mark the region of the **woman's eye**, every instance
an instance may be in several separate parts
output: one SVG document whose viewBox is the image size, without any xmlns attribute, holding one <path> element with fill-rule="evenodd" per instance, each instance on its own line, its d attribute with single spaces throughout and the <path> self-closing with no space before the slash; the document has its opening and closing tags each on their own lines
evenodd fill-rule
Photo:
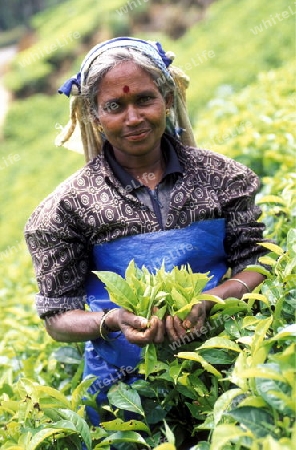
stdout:
<svg viewBox="0 0 296 450">
<path fill-rule="evenodd" d="M 148 96 L 143 96 L 139 98 L 139 103 L 147 103 L 151 101 L 152 100 L 152 96 L 150 96 L 146 95 Z"/>
<path fill-rule="evenodd" d="M 104 113 L 113 113 L 117 112 L 120 108 L 120 104 L 118 102 L 112 101 L 113 102 L 108 102 L 101 107 Z"/>
</svg>

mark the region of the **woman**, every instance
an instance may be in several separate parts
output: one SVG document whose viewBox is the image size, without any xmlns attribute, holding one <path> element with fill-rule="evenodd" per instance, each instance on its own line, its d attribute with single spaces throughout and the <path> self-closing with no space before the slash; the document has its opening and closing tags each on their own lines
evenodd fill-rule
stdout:
<svg viewBox="0 0 296 450">
<path fill-rule="evenodd" d="M 186 319 L 182 322 L 176 317 L 166 317 L 165 322 L 153 317 L 148 328 L 146 319 L 134 315 L 111 303 L 102 284 L 93 274 L 92 270 L 112 270 L 123 275 L 130 260 L 134 259 L 137 265 L 158 268 L 164 260 L 168 269 L 188 262 L 195 272 L 211 272 L 212 277 L 205 292 L 222 298 L 235 297 L 240 298 L 260 284 L 264 278 L 259 273 L 243 271 L 248 264 L 254 264 L 265 251 L 258 243 L 263 241 L 263 224 L 256 222 L 261 212 L 254 204 L 254 198 L 259 186 L 258 178 L 250 169 L 230 159 L 212 152 L 195 148 L 185 106 L 185 90 L 189 81 L 183 73 L 171 65 L 173 55 L 165 53 L 159 44 L 132 38 L 116 38 L 95 46 L 85 58 L 79 74 L 67 81 L 60 91 L 68 95 L 72 94 L 70 122 L 59 138 L 60 143 L 69 143 L 79 128 L 82 144 L 88 163 L 84 167 L 63 183 L 37 208 L 26 225 L 25 235 L 33 260 L 40 292 L 36 297 L 37 311 L 44 320 L 47 331 L 55 340 L 67 342 L 86 341 L 85 375 L 94 374 L 97 378 L 91 392 L 100 391 L 98 402 L 103 400 L 105 391 L 120 378 L 132 383 L 135 375 L 134 369 L 140 359 L 141 347 L 150 342 L 161 343 L 166 334 L 171 341 L 181 339 L 189 328 L 199 332 L 213 303 L 206 301 L 194 306 Z M 231 271 L 231 278 L 221 282 L 229 267 Z M 92 422 L 98 423 L 99 418 L 92 413 Z"/>
</svg>

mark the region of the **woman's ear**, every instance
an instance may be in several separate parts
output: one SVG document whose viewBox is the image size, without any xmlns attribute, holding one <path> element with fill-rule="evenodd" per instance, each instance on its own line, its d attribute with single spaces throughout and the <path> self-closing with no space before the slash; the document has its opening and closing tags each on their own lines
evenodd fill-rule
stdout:
<svg viewBox="0 0 296 450">
<path fill-rule="evenodd" d="M 165 99 L 166 104 L 166 108 L 171 108 L 173 106 L 174 96 L 172 92 L 171 92 L 169 93 L 168 93 Z"/>
</svg>

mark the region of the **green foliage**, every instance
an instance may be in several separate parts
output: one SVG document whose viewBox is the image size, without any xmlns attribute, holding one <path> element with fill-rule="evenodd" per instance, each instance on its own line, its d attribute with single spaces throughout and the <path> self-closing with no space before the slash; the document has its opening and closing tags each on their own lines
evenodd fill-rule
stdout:
<svg viewBox="0 0 296 450">
<path fill-rule="evenodd" d="M 212 100 L 200 116 L 195 128 L 196 141 L 200 147 L 209 148 L 216 152 L 224 154 L 239 161 L 253 169 L 261 177 L 271 175 L 281 168 L 284 173 L 295 172 L 295 152 L 296 148 L 295 135 L 295 106 L 296 102 L 295 91 L 295 80 L 296 72 L 294 60 L 279 69 L 259 74 L 257 82 L 251 85 L 234 95 L 226 91 L 224 95 Z"/>
<path fill-rule="evenodd" d="M 84 419 L 84 403 L 98 407 L 87 390 L 94 379 L 88 379 L 81 383 L 81 355 L 73 347 L 52 342 L 36 318 L 31 306 L 34 284 L 28 254 L 20 248 L 18 263 L 14 262 L 14 255 L 9 262 L 5 288 L 1 292 L 3 306 L 1 310 L 3 335 L 1 345 L 0 394 L 0 440 L 1 448 L 35 449 L 49 450 L 54 442 L 55 448 L 79 448 L 82 438 L 89 448 L 106 449 L 124 443 L 126 449 L 155 448 L 166 440 L 168 449 L 180 448 L 187 441 L 187 448 L 195 443 L 195 450 L 225 450 L 235 443 L 237 450 L 275 448 L 281 450 L 292 449 L 292 435 L 295 412 L 295 343 L 296 331 L 294 323 L 295 317 L 296 231 L 290 230 L 287 237 L 286 252 L 274 244 L 270 244 L 271 269 L 262 285 L 241 300 L 229 299 L 213 308 L 206 328 L 198 339 L 186 340 L 170 344 L 170 352 L 178 357 L 154 366 L 146 380 L 140 379 L 129 386 L 121 382 L 111 388 L 108 395 L 108 404 L 102 406 L 108 417 L 98 429 L 93 429 Z M 127 421 L 123 418 L 126 411 L 135 414 L 135 418 Z M 14 323 L 16 311 L 22 323 Z M 144 443 L 141 432 L 147 433 Z M 22 298 L 22 310 L 18 308 Z M 208 435 L 207 441 L 202 440 Z"/>
<path fill-rule="evenodd" d="M 294 48 L 293 35 L 294 31 L 293 10 L 294 6 L 287 0 L 279 0 L 275 2 L 261 0 L 253 4 L 245 0 L 234 2 L 230 0 L 221 0 L 211 6 L 204 21 L 196 23 L 179 41 L 172 41 L 167 37 L 141 31 L 138 37 L 145 37 L 163 41 L 166 49 L 176 52 L 176 64 L 182 67 L 189 76 L 191 81 L 188 97 L 191 119 L 196 122 L 200 108 L 216 95 L 217 89 L 224 85 L 230 85 L 236 91 L 256 80 L 257 72 L 280 66 L 287 60 L 294 56 Z M 52 9 L 46 10 L 34 17 L 32 27 L 36 32 L 36 43 L 18 55 L 6 80 L 9 87 L 17 94 L 23 95 L 27 92 L 43 92 L 58 86 L 52 79 L 51 72 L 60 69 L 62 64 L 72 75 L 73 65 L 78 69 L 81 61 L 80 47 L 84 48 L 84 44 L 89 42 L 94 34 L 101 40 L 113 36 L 130 34 L 132 22 L 137 20 L 137 15 L 149 7 L 153 8 L 153 3 L 141 2 L 134 2 L 136 6 L 128 8 L 127 2 L 120 0 L 111 0 L 105 4 L 91 0 L 86 0 L 82 3 L 77 0 L 68 0 Z M 288 16 L 284 19 L 279 15 L 286 11 Z"/>
<path fill-rule="evenodd" d="M 109 0 L 108 3 L 98 2 L 94 0 L 86 0 L 82 3 L 78 0 L 67 0 L 34 16 L 31 25 L 36 34 L 36 42 L 30 47 L 18 53 L 12 64 L 11 69 L 6 78 L 6 86 L 18 96 L 41 92 L 51 92 L 58 87 L 57 77 L 52 78 L 52 73 L 56 70 L 60 70 L 63 64 L 69 69 L 79 53 L 80 47 L 90 40 L 92 35 L 101 29 L 112 33 L 111 27 L 114 22 L 115 10 L 124 4 L 123 0 Z M 77 62 L 77 68 L 81 65 Z"/>
<path fill-rule="evenodd" d="M 167 273 L 164 266 L 152 273 L 144 266 L 140 269 L 132 260 L 127 267 L 124 278 L 113 272 L 102 271 L 98 272 L 94 272 L 105 285 L 111 300 L 118 305 L 137 315 L 150 319 L 154 313 L 161 319 L 168 315 L 176 315 L 183 320 L 185 319 L 192 307 L 192 302 L 197 303 L 203 299 L 202 290 L 210 279 L 207 274 L 193 273 L 189 266 L 175 267 Z M 219 301 L 219 298 L 213 298 L 213 301 Z"/>
<path fill-rule="evenodd" d="M 202 292 L 210 278 L 207 274 L 193 273 L 190 266 L 174 267 L 171 271 L 167 272 L 164 266 L 152 273 L 144 266 L 140 269 L 132 260 L 129 264 L 125 272 L 125 278 L 113 272 L 104 271 L 94 272 L 105 285 L 110 298 L 114 303 L 136 315 L 144 317 L 149 320 L 155 314 L 159 319 L 163 319 L 168 315 L 172 316 L 176 315 L 183 321 L 189 313 L 193 305 L 196 304 L 204 299 Z M 158 349 L 154 344 L 149 344 L 144 351 L 144 360 L 143 371 L 146 378 L 154 369 L 158 363 L 158 356 L 161 352 L 162 348 Z M 223 302 L 220 298 L 213 296 L 206 296 L 206 299 L 215 302 Z"/>
<path fill-rule="evenodd" d="M 294 29 L 295 25 L 295 6 L 290 0 L 280 0 L 273 2 L 266 0 L 261 0 L 254 2 L 243 0 L 236 2 L 232 0 L 219 0 L 211 6 L 204 21 L 195 25 L 178 41 L 171 43 L 171 48 L 176 54 L 176 65 L 181 66 L 190 78 L 190 86 L 187 93 L 190 114 L 193 123 L 198 123 L 200 111 L 212 98 L 219 97 L 222 89 L 229 87 L 236 92 L 255 81 L 259 72 L 266 72 L 270 69 L 282 66 L 285 62 L 295 57 Z M 281 15 L 285 10 L 287 17 L 283 19 Z"/>
<path fill-rule="evenodd" d="M 4 32 L 0 32 L 0 49 L 10 46 L 16 45 L 19 41 L 24 33 L 25 33 L 25 29 L 23 25 L 23 24 L 11 29 L 10 29 Z"/>
<path fill-rule="evenodd" d="M 27 0 L 25 3 L 21 0 L 12 0 L 8 3 L 4 0 L 0 0 L 0 8 L 1 12 L 0 23 L 0 29 L 4 31 L 8 29 L 8 33 L 13 28 L 17 26 L 27 26 L 32 15 L 39 11 L 54 5 L 60 1 L 58 0 Z"/>
<path fill-rule="evenodd" d="M 212 311 L 206 340 L 175 344 L 175 349 L 183 345 L 185 349 L 177 353 L 178 359 L 154 369 L 146 381 L 140 380 L 129 386 L 122 384 L 113 388 L 116 393 L 120 390 L 120 396 L 113 397 L 113 390 L 109 396 L 109 403 L 114 414 L 120 414 L 114 407 L 138 412 L 150 429 L 154 437 L 160 432 L 159 425 L 165 417 L 166 422 L 175 435 L 177 448 L 186 441 L 183 430 L 192 435 L 195 442 L 201 441 L 199 437 L 206 429 L 210 435 L 209 447 L 206 442 L 200 442 L 194 449 L 227 449 L 228 445 L 235 444 L 238 450 L 253 449 L 277 448 L 281 450 L 292 449 L 292 437 L 295 414 L 295 347 L 296 329 L 294 324 L 295 310 L 296 232 L 292 229 L 287 235 L 287 251 L 283 252 L 280 247 L 272 244 L 273 260 L 272 269 L 264 283 L 251 294 L 246 294 L 241 302 L 246 305 L 233 314 L 233 300 L 229 299 L 223 304 L 217 304 Z M 148 437 L 146 441 L 154 447 L 158 442 Z M 132 393 L 135 389 L 140 393 L 140 398 Z M 274 252 L 280 257 L 273 259 Z M 232 356 L 232 361 L 223 356 Z M 153 416 L 148 412 L 153 408 Z"/>
<path fill-rule="evenodd" d="M 36 286 L 32 271 L 31 260 L 23 245 L 19 245 L 17 249 L 6 255 L 5 264 L 1 263 L 0 270 L 2 283 L 0 293 L 1 308 L 0 371 L 0 448 L 16 448 L 25 450 L 37 448 L 38 443 L 44 442 L 43 450 L 50 449 L 56 435 L 65 443 L 81 443 L 77 436 L 83 435 L 86 442 L 89 441 L 89 429 L 83 418 L 84 408 L 81 404 L 81 400 L 90 384 L 90 380 L 80 383 L 83 367 L 82 356 L 84 347 L 54 343 L 45 331 L 44 327 L 36 315 L 32 303 Z M 66 446 L 56 447 L 65 450 Z"/>
<path fill-rule="evenodd" d="M 257 202 L 262 210 L 262 215 L 261 217 L 269 231 L 269 236 L 277 242 L 281 247 L 286 248 L 286 237 L 290 229 L 295 229 L 296 225 L 296 175 L 294 171 L 288 172 L 284 170 L 279 170 L 272 176 L 263 177 L 263 188 L 261 191 Z"/>
<path fill-rule="evenodd" d="M 296 232 L 291 230 L 287 238 L 287 252 L 282 252 L 280 247 L 273 245 L 273 252 L 281 256 L 274 260 L 272 269 L 263 285 L 253 293 L 245 295 L 240 309 L 233 315 L 234 300 L 229 299 L 213 308 L 210 319 L 210 325 L 207 331 L 206 340 L 175 344 L 175 351 L 181 346 L 185 349 L 177 353 L 178 359 L 154 369 L 146 381 L 140 380 L 129 386 L 122 384 L 113 388 L 109 396 L 109 404 L 114 414 L 121 414 L 113 407 L 139 413 L 144 423 L 149 425 L 153 439 L 149 437 L 145 440 L 153 447 L 161 441 L 157 440 L 163 418 L 175 435 L 177 448 L 186 441 L 184 429 L 193 436 L 192 442 L 200 443 L 193 448 L 197 450 L 208 449 L 227 449 L 230 444 L 235 444 L 238 450 L 253 449 L 277 448 L 281 450 L 292 449 L 292 436 L 295 413 L 295 347 L 296 329 L 294 323 L 295 295 L 296 247 Z M 206 442 L 199 442 L 205 430 L 210 434 L 209 447 Z M 133 390 L 141 394 L 134 397 Z M 119 389 L 120 395 L 118 399 L 117 393 Z M 116 398 L 112 395 L 115 390 Z"/>
<path fill-rule="evenodd" d="M 29 99 L 16 102 L 10 108 L 4 127 L 5 145 L 1 145 L 0 156 L 1 178 L 1 207 L 0 218 L 1 234 L 0 255 L 4 261 L 7 255 L 13 252 L 23 241 L 23 229 L 26 221 L 36 206 L 61 182 L 84 164 L 83 156 L 64 149 L 55 147 L 53 142 L 58 132 L 57 128 L 63 121 L 63 117 L 68 106 L 64 104 L 64 99 L 60 96 L 56 96 L 55 101 L 43 95 L 37 95 Z"/>
</svg>

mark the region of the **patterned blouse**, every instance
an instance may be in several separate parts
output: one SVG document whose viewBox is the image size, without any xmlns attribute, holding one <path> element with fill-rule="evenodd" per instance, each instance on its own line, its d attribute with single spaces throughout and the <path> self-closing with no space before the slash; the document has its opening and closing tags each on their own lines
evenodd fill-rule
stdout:
<svg viewBox="0 0 296 450">
<path fill-rule="evenodd" d="M 153 207 L 148 205 L 140 191 L 136 193 L 139 183 L 128 185 L 122 184 L 122 176 L 114 176 L 114 163 L 109 158 L 110 144 L 106 143 L 103 153 L 91 161 L 61 184 L 36 209 L 25 226 L 25 238 L 33 260 L 39 291 L 36 297 L 37 311 L 41 317 L 61 311 L 85 308 L 85 282 L 91 267 L 92 248 L 95 244 L 106 243 L 123 236 L 188 227 L 192 222 L 224 217 L 226 221 L 226 233 L 224 245 L 228 264 L 233 275 L 244 269 L 247 265 L 258 263 L 258 258 L 266 253 L 266 249 L 256 243 L 263 242 L 264 224 L 257 221 L 261 212 L 254 202 L 255 195 L 259 188 L 259 179 L 249 168 L 229 158 L 207 150 L 187 147 L 167 136 L 162 141 L 162 148 L 167 160 L 177 157 L 183 173 L 166 173 L 160 185 L 159 195 L 166 199 L 166 220 L 159 220 L 159 216 Z"/>
</svg>

